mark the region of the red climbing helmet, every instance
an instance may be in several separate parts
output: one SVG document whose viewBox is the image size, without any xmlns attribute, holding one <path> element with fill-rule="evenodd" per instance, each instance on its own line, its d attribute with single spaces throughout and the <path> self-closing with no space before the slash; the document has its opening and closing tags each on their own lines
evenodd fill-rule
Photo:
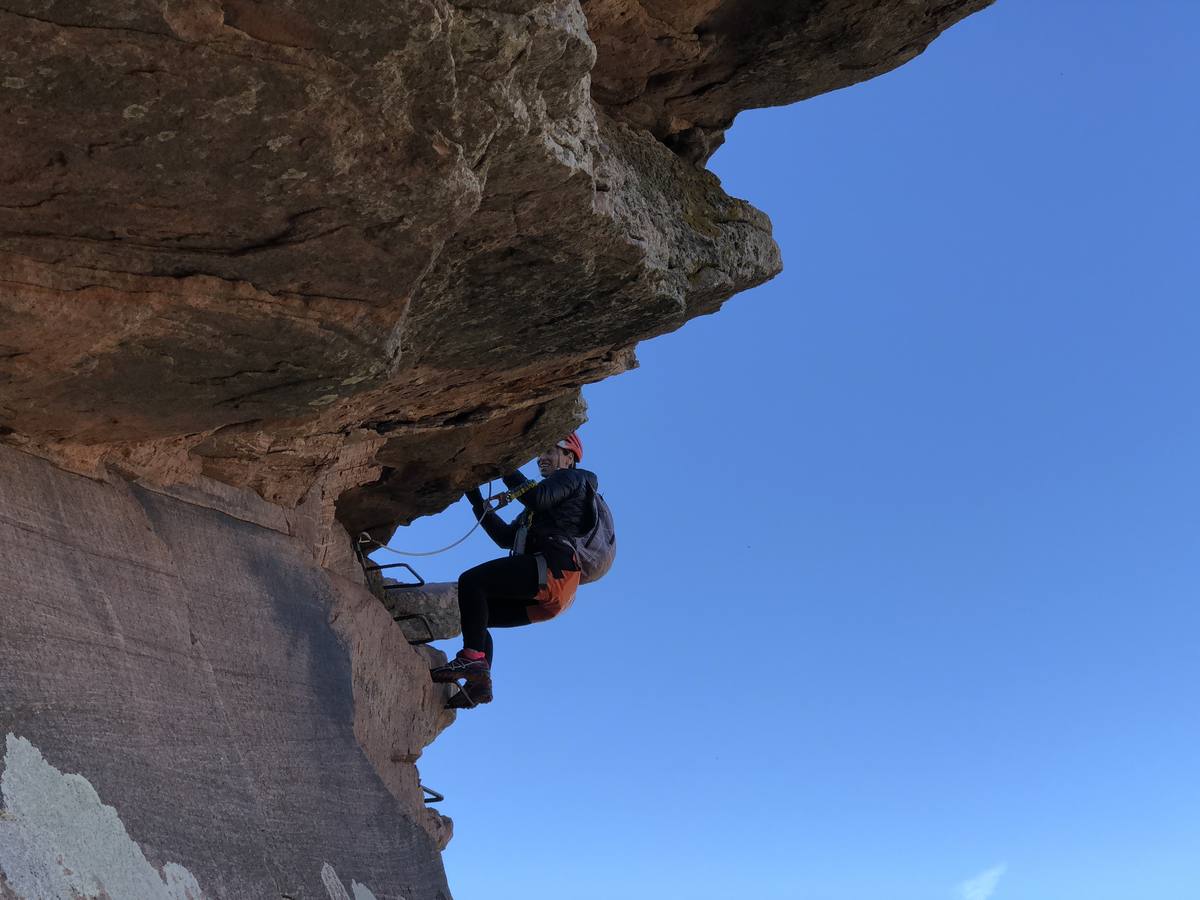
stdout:
<svg viewBox="0 0 1200 900">
<path fill-rule="evenodd" d="M 576 432 L 573 432 L 565 438 L 557 442 L 556 447 L 570 451 L 574 455 L 576 463 L 582 462 L 583 450 L 582 444 Z"/>
</svg>

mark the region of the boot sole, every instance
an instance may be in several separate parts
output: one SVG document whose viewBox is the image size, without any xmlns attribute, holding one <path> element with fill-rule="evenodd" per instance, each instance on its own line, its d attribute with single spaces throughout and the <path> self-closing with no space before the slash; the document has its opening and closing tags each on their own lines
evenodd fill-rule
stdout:
<svg viewBox="0 0 1200 900">
<path fill-rule="evenodd" d="M 453 683 L 465 678 L 468 682 L 479 681 L 490 676 L 488 670 L 465 671 L 461 669 L 455 670 L 447 670 L 441 667 L 430 670 L 430 675 L 433 682 L 445 684 Z"/>
<path fill-rule="evenodd" d="M 473 698 L 467 691 L 460 689 L 445 705 L 445 709 L 469 709 L 492 702 L 493 698 L 490 694 L 484 697 L 477 699 Z"/>
</svg>

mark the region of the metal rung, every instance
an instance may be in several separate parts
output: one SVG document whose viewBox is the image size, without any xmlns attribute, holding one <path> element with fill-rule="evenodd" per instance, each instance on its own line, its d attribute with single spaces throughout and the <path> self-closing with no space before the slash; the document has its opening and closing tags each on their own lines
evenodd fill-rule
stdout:
<svg viewBox="0 0 1200 900">
<path fill-rule="evenodd" d="M 431 795 L 423 801 L 428 805 L 443 801 L 446 798 L 440 793 L 423 785 L 420 785 L 422 791 L 429 795 Z"/>
<path fill-rule="evenodd" d="M 409 645 L 420 645 L 427 644 L 436 639 L 433 633 L 432 628 L 427 617 L 423 614 L 419 613 L 414 613 L 398 616 L 393 615 L 393 620 L 398 623 L 414 619 L 420 619 L 426 628 L 429 635 L 428 639 L 416 640 L 408 640 Z"/>
<path fill-rule="evenodd" d="M 404 568 L 408 570 L 417 580 L 414 582 L 407 582 L 385 586 L 385 590 L 404 588 L 422 587 L 426 584 L 425 580 L 407 563 L 400 562 L 388 564 L 378 564 L 364 565 L 364 572 L 379 572 L 387 569 Z"/>
</svg>

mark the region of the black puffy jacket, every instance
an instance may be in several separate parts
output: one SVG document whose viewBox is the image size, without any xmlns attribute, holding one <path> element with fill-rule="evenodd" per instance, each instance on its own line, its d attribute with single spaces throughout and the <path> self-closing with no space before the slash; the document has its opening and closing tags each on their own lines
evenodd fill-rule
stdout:
<svg viewBox="0 0 1200 900">
<path fill-rule="evenodd" d="M 591 527 L 592 511 L 589 494 L 598 488 L 598 477 L 587 469 L 572 468 L 556 470 L 536 485 L 519 472 L 503 476 L 504 483 L 514 493 L 519 493 L 518 501 L 526 508 L 512 523 L 506 523 L 490 509 L 483 513 L 482 525 L 491 538 L 502 548 L 514 550 L 523 528 L 525 532 L 525 542 L 520 551 L 527 554 L 542 553 L 552 570 L 575 569 L 570 545 L 562 539 L 582 535 Z M 484 510 L 476 507 L 476 516 Z"/>
</svg>

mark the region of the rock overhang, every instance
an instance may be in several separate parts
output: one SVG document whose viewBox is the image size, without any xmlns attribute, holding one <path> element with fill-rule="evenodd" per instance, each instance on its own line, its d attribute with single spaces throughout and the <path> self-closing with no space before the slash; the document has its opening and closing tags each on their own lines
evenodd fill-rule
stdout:
<svg viewBox="0 0 1200 900">
<path fill-rule="evenodd" d="M 427 0 L 399 5 L 373 0 L 333 7 L 310 0 L 126 0 L 121 3 L 7 2 L 3 7 L 5 201 L 0 207 L 0 439 L 85 473 L 111 466 L 155 484 L 207 475 L 289 507 L 316 501 L 350 530 L 385 529 L 441 508 L 461 491 L 583 420 L 580 387 L 631 367 L 637 342 L 669 331 L 778 273 L 782 264 L 765 214 L 728 195 L 702 165 L 739 109 L 793 101 L 885 71 L 919 53 L 940 31 L 988 1 L 840 0 L 836 2 L 734 4 L 729 0 Z"/>
</svg>

